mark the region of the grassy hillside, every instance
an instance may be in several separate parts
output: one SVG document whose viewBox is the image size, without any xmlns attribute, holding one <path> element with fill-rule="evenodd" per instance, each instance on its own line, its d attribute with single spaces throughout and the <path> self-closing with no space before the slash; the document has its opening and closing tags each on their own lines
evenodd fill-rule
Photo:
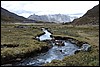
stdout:
<svg viewBox="0 0 100 67">
<path fill-rule="evenodd" d="M 89 43 L 92 47 L 91 46 L 91 51 L 89 52 L 80 52 L 72 56 L 66 56 L 62 61 L 56 60 L 54 60 L 50 63 L 44 65 L 47 66 L 99 66 L 99 26 L 97 25 L 92 25 L 90 26 L 86 25 L 76 26 L 68 25 L 52 24 L 32 24 L 28 25 L 27 23 L 27 25 L 23 24 L 2 24 L 1 27 L 1 46 L 8 45 L 14 46 L 13 45 L 16 47 L 7 47 L 1 48 L 1 60 L 2 62 L 0 63 L 7 61 L 8 61 L 16 57 L 18 58 L 29 55 L 29 53 L 33 54 L 34 56 L 37 52 L 37 50 L 40 50 L 45 47 L 43 46 L 48 46 L 48 44 L 44 42 L 40 42 L 34 39 L 33 38 L 37 35 L 41 33 L 42 33 L 41 28 L 43 27 L 47 28 L 52 32 L 54 36 L 62 36 L 71 37 L 76 39 L 80 41 L 85 41 Z M 25 26 L 21 28 L 20 28 L 17 26 Z"/>
<path fill-rule="evenodd" d="M 81 17 L 77 19 L 75 19 L 72 23 L 72 24 L 77 25 L 83 25 L 87 24 L 94 25 L 98 25 L 99 23 L 99 5 L 95 6 L 91 9 L 86 12 L 86 14 L 85 14 Z"/>
<path fill-rule="evenodd" d="M 24 20 L 28 20 L 28 19 L 21 16 L 19 16 L 11 12 L 10 12 L 7 10 L 1 7 L 1 21 L 10 22 L 14 23 L 17 22 L 23 22 Z"/>
</svg>

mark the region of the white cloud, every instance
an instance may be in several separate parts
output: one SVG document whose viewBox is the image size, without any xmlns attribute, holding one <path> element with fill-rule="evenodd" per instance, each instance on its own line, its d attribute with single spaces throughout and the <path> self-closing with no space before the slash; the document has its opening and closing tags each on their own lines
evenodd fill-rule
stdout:
<svg viewBox="0 0 100 67">
<path fill-rule="evenodd" d="M 92 8 L 94 6 L 99 4 L 99 1 L 1 1 L 1 6 L 6 9 L 19 15 L 21 15 L 25 17 L 29 17 L 28 16 L 35 13 L 36 14 L 56 14 L 54 13 L 58 14 L 56 13 L 67 14 L 82 13 L 84 13 L 88 10 Z M 25 14 L 26 12 L 26 16 Z"/>
</svg>

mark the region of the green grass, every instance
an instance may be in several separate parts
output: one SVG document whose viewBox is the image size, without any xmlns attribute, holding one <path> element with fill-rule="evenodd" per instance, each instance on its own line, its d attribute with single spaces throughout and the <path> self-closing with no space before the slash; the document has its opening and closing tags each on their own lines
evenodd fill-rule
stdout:
<svg viewBox="0 0 100 67">
<path fill-rule="evenodd" d="M 91 46 L 92 47 L 90 52 L 82 52 L 82 51 L 77 54 L 70 56 L 66 56 L 62 61 L 60 60 L 54 60 L 50 63 L 44 64 L 44 66 L 99 66 L 99 27 L 97 26 L 85 26 L 87 25 L 81 26 L 75 26 L 73 27 L 71 26 L 64 25 L 60 27 L 56 28 L 55 28 L 57 31 L 56 35 L 57 33 L 57 35 L 62 34 L 59 36 L 66 36 L 71 37 L 80 41 L 84 41 L 89 43 Z M 64 33 L 60 32 L 63 30 L 63 31 L 67 31 L 69 33 Z M 77 36 L 74 35 L 78 34 L 77 35 Z M 59 32 L 58 29 L 58 28 L 59 28 Z"/>
<path fill-rule="evenodd" d="M 78 26 L 68 25 L 52 24 L 32 24 L 28 25 L 20 24 L 2 24 L 1 27 L 1 45 L 5 45 L 3 44 L 10 45 L 16 45 L 17 43 L 18 47 L 13 47 L 9 48 L 5 47 L 6 48 L 1 48 L 1 59 L 7 57 L 17 57 L 18 55 L 23 56 L 28 53 L 33 52 L 36 50 L 42 50 L 40 49 L 44 47 L 42 46 L 48 46 L 48 44 L 44 42 L 40 42 L 36 40 L 32 39 L 39 34 L 44 33 L 41 30 L 42 27 L 48 28 L 53 34 L 55 36 L 60 36 L 71 37 L 76 39 L 80 41 L 84 41 L 89 43 L 91 46 L 92 47 L 90 52 L 82 52 L 82 51 L 74 55 L 70 56 L 66 56 L 62 61 L 60 60 L 54 60 L 50 63 L 43 65 L 46 66 L 99 66 L 99 26 L 91 25 L 92 26 L 83 25 Z M 16 28 L 16 26 L 18 26 L 21 25 L 26 26 L 26 28 Z"/>
<path fill-rule="evenodd" d="M 10 58 L 14 58 L 20 56 L 18 57 L 23 57 L 28 53 L 29 53 L 33 52 L 37 50 L 41 50 L 43 47 L 47 47 L 48 46 L 47 43 L 43 42 L 40 42 L 32 38 L 35 38 L 35 36 L 43 32 L 39 29 L 38 28 L 34 28 L 34 25 L 33 27 L 31 26 L 27 26 L 27 28 L 17 28 L 15 27 L 19 25 L 15 24 L 17 25 L 13 24 L 2 24 L 1 27 L 1 45 L 6 45 L 4 44 L 9 45 L 19 45 L 16 47 L 7 47 L 1 48 L 1 60 L 2 60 L 9 57 Z"/>
</svg>

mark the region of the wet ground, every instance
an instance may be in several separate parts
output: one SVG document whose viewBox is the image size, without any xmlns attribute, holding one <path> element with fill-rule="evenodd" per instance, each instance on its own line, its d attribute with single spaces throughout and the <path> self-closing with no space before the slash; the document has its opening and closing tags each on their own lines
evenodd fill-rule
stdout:
<svg viewBox="0 0 100 67">
<path fill-rule="evenodd" d="M 58 40 L 52 41 L 52 37 L 51 36 L 50 38 L 51 34 L 52 33 L 48 32 L 49 31 L 43 28 L 42 30 L 45 32 L 43 35 L 35 37 L 38 39 L 40 40 L 38 41 L 49 40 L 50 40 L 51 43 L 49 44 L 53 47 L 51 48 L 47 51 L 48 52 L 38 54 L 37 56 L 28 58 L 21 61 L 22 62 L 14 63 L 13 66 L 15 65 L 16 66 L 41 66 L 42 64 L 49 63 L 53 60 L 61 60 L 65 57 L 63 56 L 67 56 L 74 55 L 76 51 L 81 50 L 85 51 L 86 50 L 87 52 L 88 48 L 89 47 L 91 47 L 87 44 L 83 44 L 83 46 L 81 48 L 76 45 L 77 44 L 72 44 L 71 42 L 64 40 Z M 62 44 L 62 43 L 64 44 L 59 46 L 58 44 Z"/>
</svg>

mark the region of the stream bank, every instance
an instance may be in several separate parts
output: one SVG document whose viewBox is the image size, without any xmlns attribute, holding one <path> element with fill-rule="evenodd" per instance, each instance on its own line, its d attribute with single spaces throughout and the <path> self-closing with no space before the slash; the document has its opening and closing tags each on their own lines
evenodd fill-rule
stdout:
<svg viewBox="0 0 100 67">
<path fill-rule="evenodd" d="M 53 35 L 47 30 L 43 28 L 42 30 L 45 32 L 36 37 L 37 40 L 40 41 L 47 42 L 48 44 L 51 48 L 49 48 L 49 50 L 47 52 L 41 53 L 34 57 L 30 57 L 16 64 L 12 64 L 14 65 L 19 66 L 41 66 L 43 64 L 49 63 L 53 60 L 61 60 L 66 56 L 74 55 L 75 54 L 79 52 L 80 51 L 89 51 L 91 46 L 86 42 L 81 42 L 75 39 L 68 37 L 55 36 L 51 36 Z"/>
<path fill-rule="evenodd" d="M 48 44 L 48 46 L 44 47 L 41 48 L 41 50 L 37 50 L 30 53 L 23 54 L 25 55 L 23 56 L 16 56 L 21 58 L 17 58 L 18 62 L 16 62 L 17 61 L 13 60 L 10 62 L 8 62 L 13 64 L 12 65 L 13 66 L 31 66 L 29 65 L 34 66 L 41 66 L 42 64 L 49 63 L 53 60 L 61 60 L 65 57 L 63 56 L 68 56 L 73 55 L 79 52 L 80 51 L 89 51 L 87 50 L 91 47 L 90 46 L 87 42 L 81 42 L 73 38 L 67 37 L 55 36 L 51 35 L 53 34 L 51 33 L 47 30 L 43 28 L 41 29 L 45 32 L 44 33 L 36 37 L 35 39 L 39 41 L 47 42 Z M 8 60 L 12 59 L 11 57 L 10 59 L 6 59 Z M 14 61 L 16 61 L 14 63 L 13 63 L 12 62 Z M 5 57 L 4 60 L 6 60 Z"/>
</svg>

